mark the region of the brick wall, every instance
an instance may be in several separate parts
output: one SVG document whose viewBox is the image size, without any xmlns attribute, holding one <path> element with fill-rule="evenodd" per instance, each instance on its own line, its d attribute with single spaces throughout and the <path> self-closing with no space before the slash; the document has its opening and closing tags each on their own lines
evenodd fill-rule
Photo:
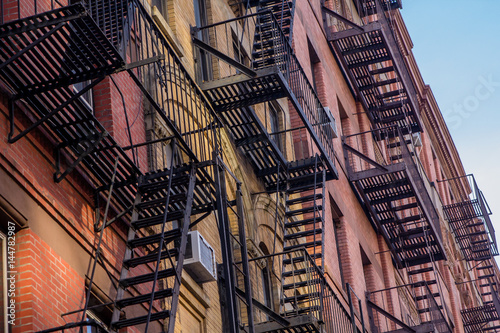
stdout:
<svg viewBox="0 0 500 333">
<path fill-rule="evenodd" d="M 18 272 L 16 276 L 16 324 L 13 329 L 13 333 L 22 332 L 32 332 L 65 324 L 65 320 L 59 315 L 82 307 L 82 298 L 84 290 L 84 279 L 67 263 L 46 243 L 29 229 L 23 229 L 16 234 L 16 268 Z"/>
</svg>

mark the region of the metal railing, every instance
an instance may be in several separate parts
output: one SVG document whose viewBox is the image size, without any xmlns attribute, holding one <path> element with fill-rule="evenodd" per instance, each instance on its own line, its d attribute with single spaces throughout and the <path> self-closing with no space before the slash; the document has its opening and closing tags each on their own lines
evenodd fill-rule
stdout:
<svg viewBox="0 0 500 333">
<path fill-rule="evenodd" d="M 319 268 L 309 254 L 305 248 L 283 252 L 250 259 L 250 273 L 253 278 L 252 290 L 254 291 L 254 298 L 267 306 L 275 312 L 280 314 L 285 320 L 300 316 L 309 316 L 311 323 L 317 323 L 321 328 L 321 332 L 335 333 L 339 332 L 352 333 L 362 331 L 352 324 L 351 316 L 327 281 Z M 258 308 L 254 307 L 255 312 L 254 319 L 256 324 L 269 322 L 273 320 L 271 316 Z M 269 283 L 267 291 L 262 277 L 263 270 L 268 272 Z M 293 260 L 293 264 L 286 265 L 287 270 L 283 275 L 282 266 L 283 260 Z M 265 293 L 272 290 L 271 298 Z"/>
<path fill-rule="evenodd" d="M 117 1 L 91 0 L 85 3 L 87 11 L 105 35 L 122 55 L 128 64 L 126 68 L 138 87 L 136 93 L 143 96 L 146 118 L 150 120 L 151 130 L 147 135 L 148 144 L 133 141 L 127 149 L 132 149 L 138 155 L 138 147 L 146 146 L 149 153 L 149 169 L 153 171 L 168 166 L 169 146 L 170 139 L 177 137 L 184 156 L 195 161 L 204 162 L 212 159 L 212 151 L 219 148 L 218 121 L 210 105 L 169 44 L 139 0 L 121 0 Z M 4 22 L 26 17 L 63 7 L 68 3 L 64 1 L 19 0 L 6 3 L 2 0 L 1 17 Z"/>
<path fill-rule="evenodd" d="M 439 306 L 429 286 L 424 282 L 423 286 L 413 290 L 412 285 L 403 285 L 367 293 L 367 298 L 369 313 L 371 320 L 372 330 L 381 333 L 388 332 L 407 327 L 411 328 L 415 328 L 421 325 L 432 325 L 435 331 L 441 333 L 451 333 L 452 331 L 445 316 Z M 419 309 L 427 309 L 427 311 L 423 311 L 419 314 Z M 381 310 L 390 315 L 387 317 Z M 417 304 L 415 297 L 419 299 Z"/>
<path fill-rule="evenodd" d="M 136 0 L 130 0 L 128 4 L 128 11 L 130 26 L 130 37 L 125 49 L 126 58 L 133 69 L 128 69 L 129 74 L 141 90 L 145 98 L 145 112 L 150 118 L 155 126 L 166 129 L 166 137 L 171 136 L 177 137 L 180 144 L 188 158 L 200 162 L 208 161 L 213 158 L 212 152 L 217 150 L 220 145 L 218 132 L 220 125 L 209 103 L 181 62 L 179 58 L 158 28 L 140 1 Z M 153 151 L 154 161 L 163 165 L 165 143 L 153 128 L 151 132 L 153 136 L 150 140 L 161 140 L 149 145 L 149 150 Z M 149 165 L 154 170 L 157 166 Z"/>
<path fill-rule="evenodd" d="M 259 75 L 259 71 L 268 75 L 274 69 L 278 70 L 279 74 L 288 86 L 292 101 L 302 119 L 307 122 L 312 131 L 311 135 L 315 137 L 318 148 L 330 161 L 333 166 L 335 162 L 335 156 L 333 144 L 334 133 L 330 125 L 331 116 L 321 103 L 313 87 L 296 57 L 287 37 L 282 31 L 272 11 L 266 10 L 229 20 L 194 29 L 200 35 L 209 37 L 210 46 L 232 58 L 240 64 Z M 244 74 L 240 66 L 235 66 L 220 58 L 212 57 L 213 75 L 215 80 L 226 79 L 233 76 Z M 233 48 L 233 32 L 236 36 L 237 42 Z M 240 20 L 245 22 L 242 26 Z M 251 75 L 247 79 L 252 80 Z"/>
</svg>

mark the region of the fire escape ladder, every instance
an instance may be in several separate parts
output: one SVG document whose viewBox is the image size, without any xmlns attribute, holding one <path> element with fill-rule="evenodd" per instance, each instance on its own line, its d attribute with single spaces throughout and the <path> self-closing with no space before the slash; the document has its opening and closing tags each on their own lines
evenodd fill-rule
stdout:
<svg viewBox="0 0 500 333">
<path fill-rule="evenodd" d="M 447 319 L 447 311 L 442 299 L 441 280 L 431 251 L 428 251 L 430 258 L 428 264 L 411 267 L 407 267 L 406 270 L 408 276 L 413 290 L 412 294 L 415 302 L 420 319 L 421 325 L 429 325 L 434 328 L 438 332 L 451 332 Z"/>
<path fill-rule="evenodd" d="M 290 164 L 288 168 L 288 177 L 286 191 L 284 234 L 284 250 L 287 254 L 283 256 L 282 269 L 282 291 L 283 297 L 281 301 L 282 316 L 286 318 L 295 317 L 309 317 L 304 328 L 306 332 L 313 332 L 315 328 L 315 321 L 322 318 L 314 318 L 314 314 L 321 311 L 321 287 L 323 282 L 320 277 L 313 274 L 313 270 L 318 269 L 323 273 L 324 265 L 324 255 L 325 193 L 326 171 L 322 166 L 320 156 Z M 298 249 L 305 249 L 312 262 L 300 269 L 296 269 L 298 265 L 302 265 L 306 259 L 302 253 L 294 251 Z M 300 290 L 306 286 L 315 286 L 308 289 Z"/>
<path fill-rule="evenodd" d="M 111 327 L 116 330 L 126 327 L 144 324 L 147 331 L 151 322 L 167 319 L 163 325 L 167 332 L 173 332 L 181 282 L 181 277 L 191 219 L 196 212 L 193 208 L 193 200 L 200 200 L 197 187 L 204 186 L 197 183 L 197 167 L 193 164 L 188 165 L 172 166 L 163 172 L 153 173 L 144 175 L 140 180 L 132 217 L 122 271 L 120 277 Z M 122 312 L 133 313 L 133 317 L 123 318 Z"/>
</svg>

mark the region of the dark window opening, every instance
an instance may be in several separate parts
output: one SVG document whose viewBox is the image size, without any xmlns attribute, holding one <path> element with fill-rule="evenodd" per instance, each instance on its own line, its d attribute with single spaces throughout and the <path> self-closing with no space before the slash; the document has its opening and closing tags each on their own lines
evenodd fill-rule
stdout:
<svg viewBox="0 0 500 333">
<path fill-rule="evenodd" d="M 250 59 L 248 55 L 248 54 L 244 48 L 237 35 L 236 35 L 233 30 L 232 35 L 232 39 L 233 57 L 235 60 L 248 67 L 250 67 Z"/>
<path fill-rule="evenodd" d="M 309 39 L 308 40 L 308 48 L 309 54 L 310 66 L 312 73 L 312 81 L 313 87 L 316 92 L 318 92 L 318 83 L 319 85 L 318 79 L 317 75 L 321 65 L 319 57 L 316 52 Z"/>
<path fill-rule="evenodd" d="M 273 134 L 280 132 L 280 120 L 277 108 L 273 103 L 268 103 L 269 108 L 268 106 L 269 113 L 268 111 L 270 125 L 270 129 L 271 137 L 271 138 L 276 144 L 280 150 L 282 149 L 281 140 L 281 135 L 279 134 Z"/>
<path fill-rule="evenodd" d="M 212 71 L 211 58 L 210 54 L 203 50 L 197 49 L 197 57 L 199 65 L 199 70 L 198 74 L 201 81 L 207 81 L 212 79 Z M 206 0 L 194 0 L 194 8 L 196 27 L 202 27 L 208 25 L 208 21 Z M 202 31 L 198 31 L 196 37 L 204 42 L 209 44 L 209 39 L 208 30 L 206 29 Z"/>
</svg>

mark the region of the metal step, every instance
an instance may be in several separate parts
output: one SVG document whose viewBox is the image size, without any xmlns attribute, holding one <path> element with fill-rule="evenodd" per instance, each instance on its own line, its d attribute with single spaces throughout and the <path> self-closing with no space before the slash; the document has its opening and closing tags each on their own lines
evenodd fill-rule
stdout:
<svg viewBox="0 0 500 333">
<path fill-rule="evenodd" d="M 318 240 L 316 241 L 310 242 L 292 245 L 289 245 L 284 247 L 284 251 L 287 251 L 296 249 L 304 247 L 304 248 L 308 248 L 312 247 L 321 246 L 322 244 L 322 240 Z"/>
<path fill-rule="evenodd" d="M 157 261 L 158 256 L 158 252 L 154 252 L 144 256 L 135 257 L 124 261 L 123 263 L 124 267 L 129 268 L 135 267 L 139 265 Z M 161 260 L 169 258 L 170 255 L 175 261 L 178 254 L 178 252 L 177 248 L 172 248 L 174 249 L 169 249 L 168 251 L 164 250 L 161 255 Z"/>
<path fill-rule="evenodd" d="M 148 198 L 148 200 L 144 200 L 137 204 L 135 208 L 142 210 L 142 209 L 146 209 L 160 207 L 164 207 L 166 203 L 166 196 L 163 196 L 159 198 Z M 171 194 L 169 200 L 169 204 L 171 205 L 185 200 L 186 198 L 186 193 L 181 193 L 177 194 Z"/>
<path fill-rule="evenodd" d="M 290 206 L 301 203 L 305 203 L 322 199 L 323 197 L 322 193 L 319 193 L 315 194 L 306 196 L 302 196 L 298 198 L 292 199 L 287 200 L 286 203 L 287 206 Z"/>
<path fill-rule="evenodd" d="M 323 233 L 321 228 L 315 228 L 317 229 L 313 229 L 299 232 L 291 234 L 286 234 L 284 237 L 285 240 L 290 240 L 305 237 Z"/>
<path fill-rule="evenodd" d="M 321 221 L 321 218 L 319 217 L 314 217 L 316 218 L 311 218 L 297 221 L 285 223 L 285 227 L 287 228 L 291 228 L 303 226 L 312 224 L 317 223 Z"/>
<path fill-rule="evenodd" d="M 149 302 L 151 298 L 151 293 L 146 293 L 148 294 L 143 294 L 138 296 L 130 297 L 119 300 L 115 304 L 120 308 L 126 307 L 131 305 L 140 304 L 145 302 Z M 154 296 L 154 300 L 162 299 L 164 298 L 171 297 L 173 293 L 171 288 L 167 288 L 169 289 L 160 290 L 155 292 Z"/>
<path fill-rule="evenodd" d="M 306 214 L 311 213 L 318 212 L 322 211 L 322 205 L 318 205 L 314 206 L 313 204 L 313 206 L 295 210 L 289 211 L 285 213 L 286 217 L 291 217 L 293 216 Z M 320 219 L 322 218 L 318 217 L 319 220 L 322 220 Z"/>
<path fill-rule="evenodd" d="M 288 258 L 283 260 L 283 265 L 289 265 L 293 263 L 294 264 L 300 263 L 306 261 L 310 260 L 304 256 L 300 256 L 292 259 L 293 258 Z M 323 256 L 322 255 L 321 253 L 313 253 L 308 256 L 313 260 L 319 259 Z"/>
<path fill-rule="evenodd" d="M 135 248 L 141 246 L 145 246 L 157 243 L 161 240 L 161 233 L 157 234 L 154 234 L 154 235 L 137 238 L 128 241 L 127 244 L 130 248 Z M 167 231 L 164 234 L 164 243 L 167 244 L 172 241 L 180 237 L 181 235 L 181 230 L 179 229 L 175 229 Z"/>
<path fill-rule="evenodd" d="M 322 280 L 320 279 L 313 279 L 309 280 L 299 281 L 297 282 L 283 285 L 283 290 L 291 290 L 300 288 L 312 285 L 318 285 L 322 283 Z"/>
<path fill-rule="evenodd" d="M 421 296 L 416 296 L 415 299 L 417 302 L 423 300 L 430 298 L 429 297 L 429 296 L 430 295 L 426 294 Z M 438 293 L 433 293 L 432 296 L 434 298 L 440 297 L 440 294 Z"/>
<path fill-rule="evenodd" d="M 282 274 L 283 277 L 299 276 L 316 272 L 316 270 L 312 267 L 306 267 L 308 268 L 296 269 L 292 271 L 284 271 Z"/>
<path fill-rule="evenodd" d="M 123 287 L 128 287 L 134 285 L 140 284 L 153 281 L 155 273 L 153 272 L 151 273 L 145 274 L 137 276 L 131 277 L 126 278 L 119 281 L 119 284 Z M 176 272 L 174 268 L 170 268 L 163 270 L 159 270 L 157 279 L 161 279 L 173 276 L 177 273 Z"/>
<path fill-rule="evenodd" d="M 426 267 L 428 268 L 423 268 L 415 270 L 409 271 L 407 271 L 408 276 L 409 275 L 413 275 L 420 274 L 428 272 L 433 271 L 433 267 Z"/>
<path fill-rule="evenodd" d="M 434 310 L 430 308 L 425 308 L 423 309 L 418 309 L 418 312 L 419 314 L 426 313 Z M 444 306 L 440 305 L 438 306 L 439 310 L 441 310 L 444 308 L 442 307 Z"/>
<path fill-rule="evenodd" d="M 435 280 L 431 280 L 429 281 L 421 281 L 413 283 L 412 284 L 413 287 L 416 288 L 422 287 L 426 285 L 430 286 L 431 285 L 437 284 L 437 281 Z"/>
<path fill-rule="evenodd" d="M 299 302 L 308 301 L 312 299 L 318 299 L 322 296 L 321 295 L 319 291 L 317 293 L 307 294 L 301 294 L 290 297 L 285 297 L 284 299 L 284 303 L 292 303 Z"/>
<path fill-rule="evenodd" d="M 142 228 L 149 227 L 163 223 L 163 218 L 164 218 L 162 214 L 157 215 L 149 217 L 141 218 L 135 221 L 131 222 L 132 227 L 137 230 Z M 166 222 L 169 222 L 181 219 L 184 215 L 184 210 L 181 210 L 173 212 L 168 212 Z"/>
</svg>

